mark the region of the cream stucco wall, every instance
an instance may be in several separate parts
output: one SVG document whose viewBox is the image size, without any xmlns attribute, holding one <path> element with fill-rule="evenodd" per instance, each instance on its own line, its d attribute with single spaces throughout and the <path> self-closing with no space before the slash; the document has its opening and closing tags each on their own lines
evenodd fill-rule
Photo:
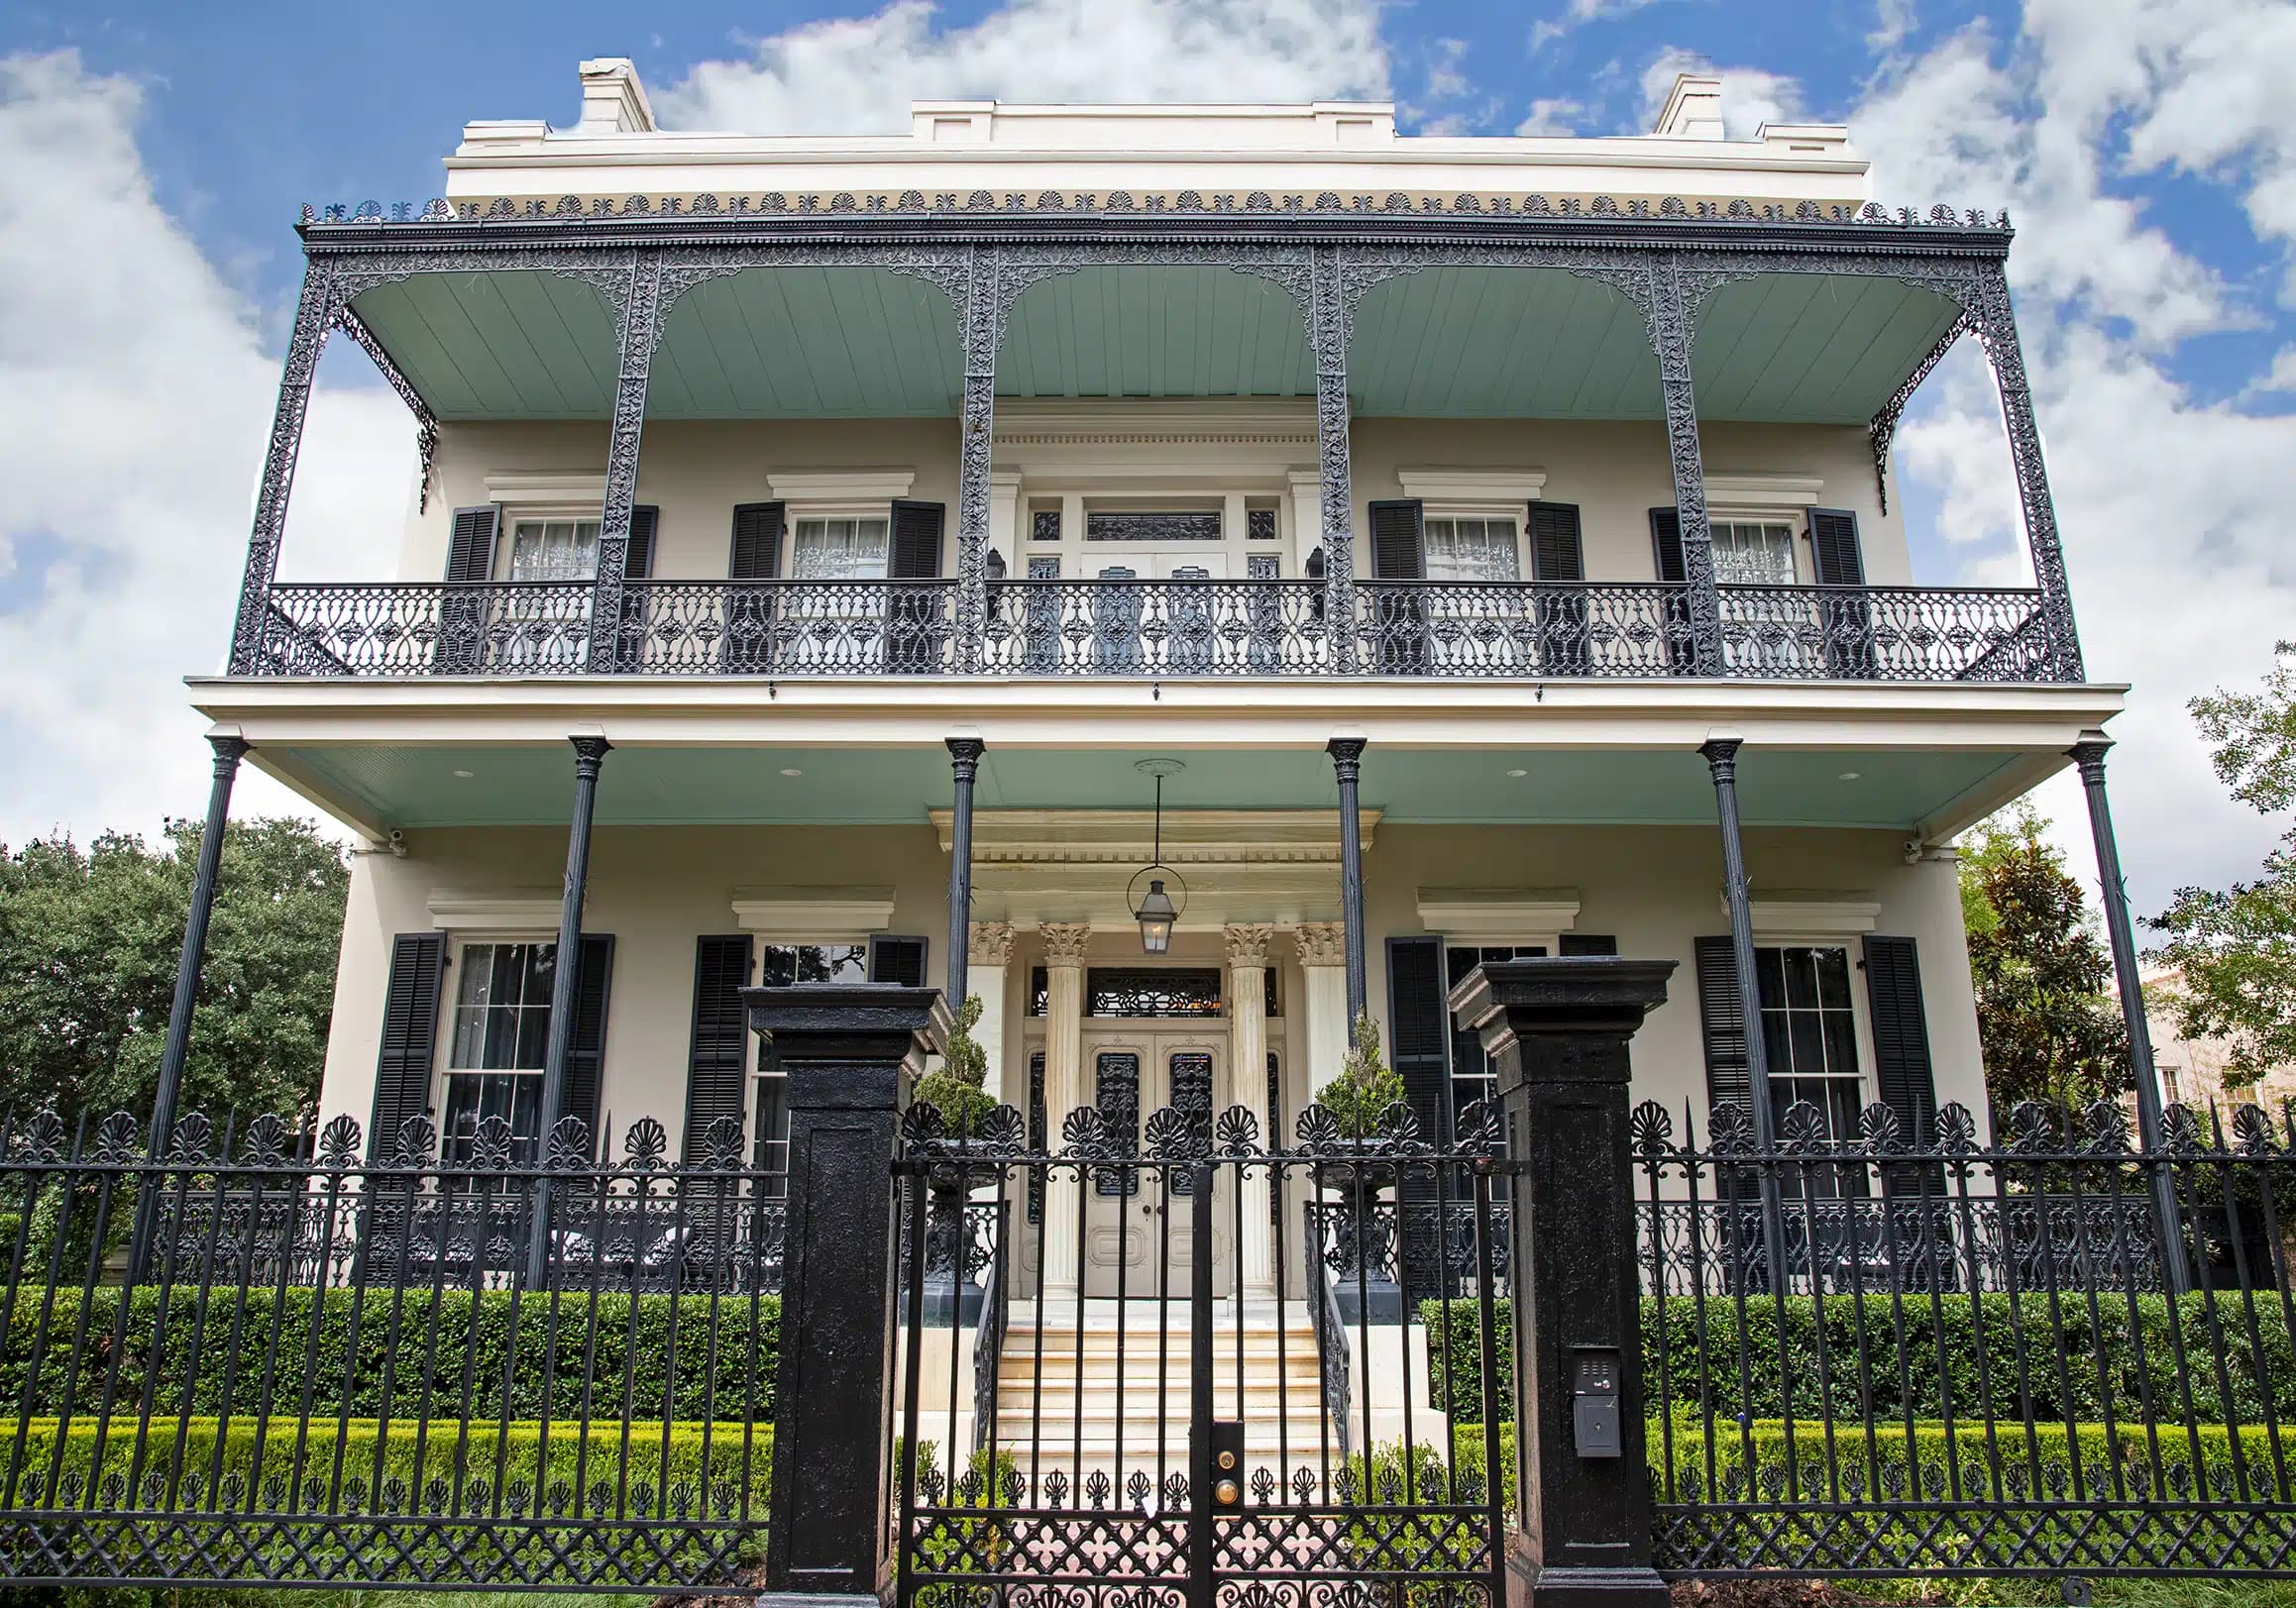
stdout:
<svg viewBox="0 0 2296 1608">
<path fill-rule="evenodd" d="M 1463 469 L 1542 473 L 1544 498 L 1581 505 L 1589 580 L 1655 580 L 1648 510 L 1675 500 L 1664 429 L 1657 422 L 1376 417 L 1354 424 L 1352 478 L 1358 552 L 1363 553 L 1369 501 L 1406 494 L 1400 470 Z M 913 475 L 909 496 L 955 505 L 959 431 L 953 418 L 913 420 L 655 421 L 644 432 L 635 500 L 661 508 L 654 575 L 663 579 L 714 579 L 726 575 L 732 506 L 773 497 L 773 474 L 821 469 L 893 469 Z M 1901 516 L 1881 511 L 1867 436 L 1861 427 L 1712 422 L 1700 431 L 1708 477 L 1787 476 L 1816 480 L 1818 504 L 1856 512 L 1869 584 L 1905 584 L 1913 580 Z M 443 572 L 454 507 L 492 500 L 488 477 L 549 475 L 591 478 L 602 488 L 606 431 L 601 423 L 465 423 L 444 425 L 436 462 L 437 483 L 426 512 L 411 515 L 402 546 L 400 579 L 431 581 Z M 1255 447 L 1224 446 L 1216 458 L 1233 493 L 1277 500 L 1283 530 L 1284 574 L 1294 577 L 1318 533 L 1302 529 L 1288 475 L 1314 467 L 1312 416 L 1301 405 L 1298 431 L 1272 431 Z M 994 468 L 1021 477 L 993 539 L 1017 576 L 1029 551 L 1067 552 L 1069 573 L 1081 566 L 1073 533 L 1057 548 L 1035 548 L 1014 539 L 1033 494 L 1093 484 L 1091 474 L 1055 471 L 1045 450 L 1000 445 Z M 1109 482 L 1141 490 L 1124 462 L 1169 463 L 1169 443 L 1095 444 L 1091 457 Z M 1122 404 L 1125 418 L 1175 423 L 1220 417 L 1212 406 Z M 1813 580 L 1806 542 L 1797 543 L 1801 580 Z M 954 565 L 953 534 L 944 546 L 944 567 Z M 1773 510 L 1798 516 L 1799 499 Z M 1714 497 L 1717 518 L 1732 510 Z"/>
<path fill-rule="evenodd" d="M 738 930 L 731 905 L 735 888 L 847 886 L 891 889 L 890 932 L 929 935 L 929 982 L 943 982 L 947 863 L 929 824 L 906 827 L 601 828 L 594 843 L 586 929 L 616 935 L 602 1106 L 618 1131 L 637 1116 L 654 1115 L 677 1135 L 682 1125 L 696 937 Z M 1576 889 L 1579 931 L 1616 934 L 1623 954 L 1681 960 L 1667 1001 L 1634 1043 L 1637 1096 L 1703 1107 L 1703 1063 L 1692 948 L 1695 937 L 1724 933 L 1716 835 L 1710 829 L 1502 826 L 1433 828 L 1383 824 L 1365 865 L 1370 1010 L 1386 1017 L 1385 938 L 1420 932 L 1419 888 Z M 430 904 L 438 893 L 551 899 L 564 862 L 564 833 L 546 828 L 493 828 L 412 833 L 406 857 L 363 855 L 354 866 L 322 1103 L 324 1114 L 369 1118 L 391 936 L 437 925 Z M 1746 847 L 1757 896 L 1789 890 L 1856 896 L 1878 904 L 1875 930 L 1916 938 L 1939 1099 L 1982 1104 L 1979 1054 L 1954 866 L 1942 857 L 1905 864 L 1895 834 L 1802 829 L 1751 832 Z M 1006 1098 L 1022 1096 L 1027 976 L 1042 953 L 1034 932 L 1020 932 L 1006 974 Z M 1288 938 L 1276 942 L 1287 1035 L 1296 1032 L 1306 989 Z M 1218 933 L 1181 933 L 1173 960 L 1216 965 Z M 1138 963 L 1138 947 L 1129 933 L 1096 934 L 1094 961 Z M 1803 931 L 1759 932 L 1762 941 L 1834 940 L 1856 952 L 1856 939 Z M 1300 1100 L 1308 1070 L 1286 1057 L 1287 1104 Z M 1872 1069 L 1862 977 L 1855 988 L 1866 1073 Z"/>
</svg>

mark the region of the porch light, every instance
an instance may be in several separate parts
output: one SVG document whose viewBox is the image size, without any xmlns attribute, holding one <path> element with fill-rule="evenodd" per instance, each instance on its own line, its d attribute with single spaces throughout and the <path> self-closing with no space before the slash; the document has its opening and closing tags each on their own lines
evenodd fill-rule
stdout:
<svg viewBox="0 0 2296 1608">
<path fill-rule="evenodd" d="M 1127 893 L 1140 928 L 1145 954 L 1157 955 L 1167 953 L 1174 924 L 1184 906 L 1187 888 L 1177 872 L 1160 861 L 1161 789 L 1164 778 L 1185 769 L 1181 762 L 1169 759 L 1145 759 L 1135 767 L 1154 780 L 1154 837 L 1150 862 L 1134 875 Z M 1179 904 L 1167 891 L 1167 881 L 1179 886 Z M 1137 892 L 1144 878 L 1148 882 L 1145 897 Z"/>
</svg>

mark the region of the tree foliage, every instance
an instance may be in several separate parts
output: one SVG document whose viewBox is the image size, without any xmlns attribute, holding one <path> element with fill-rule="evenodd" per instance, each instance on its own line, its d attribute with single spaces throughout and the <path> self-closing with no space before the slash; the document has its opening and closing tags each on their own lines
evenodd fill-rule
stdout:
<svg viewBox="0 0 2296 1608">
<path fill-rule="evenodd" d="M 2040 819 L 2028 802 L 1982 824 L 1961 860 L 1961 890 L 1988 1093 L 2003 1109 L 2028 1099 L 2080 1104 L 2120 1093 L 2130 1085 L 2126 1031 L 2109 995 L 2113 980 L 2109 956 L 2090 926 L 2083 889 L 2064 867 L 2062 854 L 2044 839 Z"/>
<path fill-rule="evenodd" d="M 149 1115 L 163 1049 L 202 824 L 174 819 L 156 846 L 131 833 L 105 832 L 83 848 L 62 833 L 0 852 L 0 1107 L 102 1114 L 118 1108 Z M 329 1023 L 348 874 L 344 852 L 302 819 L 233 822 L 227 829 L 181 1104 L 183 1110 L 300 1113 L 315 1105 Z"/>
<path fill-rule="evenodd" d="M 2224 1081 L 2233 1087 L 2255 1082 L 2276 1067 L 2296 1063 L 2296 819 L 2291 819 L 2255 878 L 2221 890 L 2179 888 L 2168 910 L 2149 923 L 2167 936 L 2153 957 L 2176 969 L 2180 984 L 2165 1001 L 2185 1038 L 2222 1040 L 2226 1047 Z M 2212 745 L 2214 767 L 2234 797 L 2269 816 L 2296 809 L 2296 641 L 2277 642 L 2274 665 L 2257 691 L 2219 691 L 2193 699 L 2189 706 L 2201 735 Z"/>
</svg>

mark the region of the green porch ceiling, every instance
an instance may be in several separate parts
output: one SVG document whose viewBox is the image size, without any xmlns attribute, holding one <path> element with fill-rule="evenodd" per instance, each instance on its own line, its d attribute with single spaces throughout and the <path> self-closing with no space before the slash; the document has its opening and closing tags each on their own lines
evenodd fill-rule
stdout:
<svg viewBox="0 0 2296 1608">
<path fill-rule="evenodd" d="M 648 416 L 675 419 L 951 416 L 961 382 L 956 317 L 945 293 L 923 280 L 873 268 L 753 268 L 695 287 L 672 310 L 650 374 Z M 1561 270 L 1448 267 L 1407 274 L 1377 284 L 1360 304 L 1349 366 L 1354 409 L 1365 416 L 1656 418 L 1662 414 L 1655 362 L 1638 313 L 1609 287 Z M 1220 267 L 1109 267 L 1056 275 L 1030 288 L 1015 306 L 996 380 L 999 395 L 1031 398 L 1309 396 L 1314 369 L 1297 306 L 1272 282 Z M 366 290 L 354 305 L 442 420 L 606 418 L 616 359 L 611 310 L 594 288 L 544 271 L 439 272 Z M 1723 287 L 1708 304 L 1693 354 L 1698 414 L 1705 419 L 1865 424 L 1955 318 L 1950 301 L 1898 281 L 1846 275 L 1773 274 Z"/>
<path fill-rule="evenodd" d="M 948 759 L 938 748 L 622 748 L 607 758 L 600 785 L 597 818 L 603 824 L 912 823 L 950 801 Z M 1682 824 L 1712 821 L 1713 798 L 1704 763 L 1694 751 L 1374 750 L 1366 759 L 1362 800 L 1397 824 L 1545 823 Z M 571 750 L 550 746 L 274 748 L 267 751 L 372 820 L 404 828 L 565 821 L 571 799 Z M 1748 750 L 1740 764 L 1740 800 L 1748 823 L 1906 828 L 1988 784 L 2019 757 L 1998 752 Z M 1132 750 L 991 749 L 975 795 L 981 808 L 1139 808 L 1148 801 Z M 1165 787 L 1168 808 L 1263 809 L 1337 807 L 1330 762 L 1318 749 L 1175 751 L 1188 768 Z"/>
</svg>

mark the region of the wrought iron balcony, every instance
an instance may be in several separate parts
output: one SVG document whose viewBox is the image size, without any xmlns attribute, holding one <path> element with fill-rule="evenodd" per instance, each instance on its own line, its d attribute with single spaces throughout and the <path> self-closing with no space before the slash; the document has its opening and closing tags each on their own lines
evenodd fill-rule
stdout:
<svg viewBox="0 0 2296 1608">
<path fill-rule="evenodd" d="M 1673 584 L 1357 582 L 1346 631 L 1331 629 L 1334 592 L 1317 580 L 993 581 L 977 644 L 962 639 L 957 582 L 943 581 L 656 581 L 625 584 L 613 632 L 595 631 L 596 593 L 589 584 L 273 584 L 253 673 L 263 677 L 769 676 L 781 678 L 973 674 L 998 678 L 1255 679 L 1343 676 L 1527 680 L 1688 678 L 1699 661 L 1692 590 Z M 2065 661 L 2037 590 L 1725 586 L 1718 590 L 1719 663 L 1728 677 L 1908 683 L 2045 683 Z"/>
</svg>

